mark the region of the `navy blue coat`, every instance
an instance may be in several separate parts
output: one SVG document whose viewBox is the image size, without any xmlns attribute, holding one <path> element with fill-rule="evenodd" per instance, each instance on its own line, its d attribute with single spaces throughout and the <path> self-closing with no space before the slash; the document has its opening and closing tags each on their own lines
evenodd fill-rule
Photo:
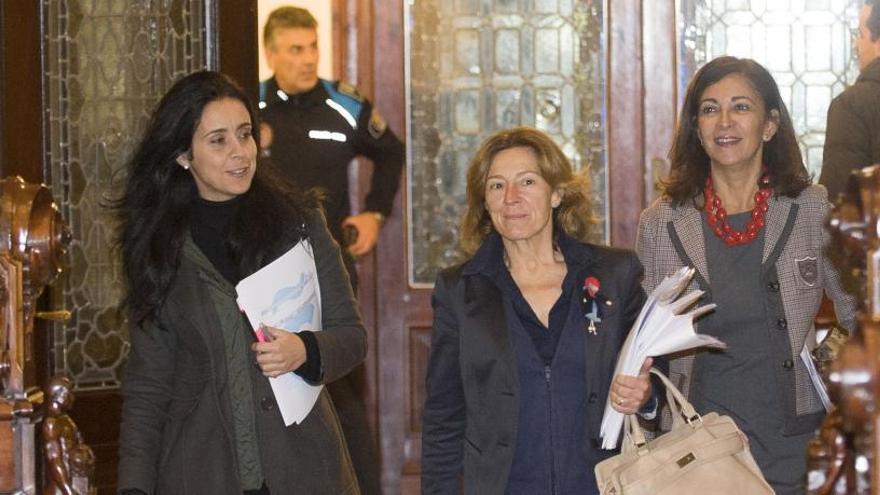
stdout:
<svg viewBox="0 0 880 495">
<path fill-rule="evenodd" d="M 423 494 L 457 494 L 462 476 L 464 493 L 486 495 L 505 493 L 515 453 L 521 390 L 516 359 L 502 293 L 492 279 L 474 268 L 474 258 L 463 264 L 445 270 L 438 276 L 433 295 L 434 319 L 431 354 L 427 372 L 426 397 L 423 420 L 421 485 Z M 642 267 L 633 252 L 587 244 L 577 243 L 566 256 L 575 256 L 583 271 L 599 279 L 605 296 L 613 302 L 613 307 L 604 314 L 596 335 L 585 335 L 583 352 L 586 388 L 583 441 L 592 449 L 590 457 L 597 461 L 614 453 L 599 450 L 599 429 L 618 353 L 644 301 L 644 294 L 640 285 Z M 594 465 L 584 465 L 583 469 L 592 472 Z"/>
</svg>

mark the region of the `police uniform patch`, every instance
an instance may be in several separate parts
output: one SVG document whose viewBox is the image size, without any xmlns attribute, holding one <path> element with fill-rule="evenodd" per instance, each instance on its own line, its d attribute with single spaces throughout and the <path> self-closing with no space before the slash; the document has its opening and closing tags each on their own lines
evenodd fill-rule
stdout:
<svg viewBox="0 0 880 495">
<path fill-rule="evenodd" d="M 343 81 L 339 81 L 337 86 L 337 90 L 341 93 L 345 95 L 355 99 L 359 101 L 363 101 L 363 97 L 359 93 L 356 87 Z"/>
<path fill-rule="evenodd" d="M 270 124 L 266 122 L 260 122 L 260 146 L 262 147 L 265 154 L 268 155 L 268 151 L 271 147 L 273 139 L 273 130 Z"/>
<path fill-rule="evenodd" d="M 799 259 L 794 259 L 797 267 L 797 273 L 800 279 L 808 286 L 813 287 L 818 280 L 818 262 L 816 257 L 808 257 L 810 256 Z"/>
<path fill-rule="evenodd" d="M 387 124 L 384 120 L 380 114 L 377 109 L 373 108 L 368 125 L 368 130 L 370 134 L 373 138 L 378 139 L 383 135 L 387 128 Z"/>
</svg>

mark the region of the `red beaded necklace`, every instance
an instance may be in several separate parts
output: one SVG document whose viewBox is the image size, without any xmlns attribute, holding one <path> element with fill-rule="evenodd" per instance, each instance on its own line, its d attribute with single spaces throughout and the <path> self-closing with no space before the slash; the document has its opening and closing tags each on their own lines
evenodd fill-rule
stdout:
<svg viewBox="0 0 880 495">
<path fill-rule="evenodd" d="M 768 202 L 771 192 L 768 173 L 765 171 L 760 180 L 760 188 L 754 195 L 755 205 L 751 212 L 751 217 L 746 225 L 745 230 L 741 231 L 734 230 L 728 222 L 727 214 L 722 205 L 721 200 L 714 189 L 711 177 L 707 178 L 704 190 L 704 194 L 708 224 L 714 233 L 728 246 L 732 246 L 750 243 L 756 238 L 759 232 L 765 225 L 764 217 L 769 208 Z"/>
</svg>

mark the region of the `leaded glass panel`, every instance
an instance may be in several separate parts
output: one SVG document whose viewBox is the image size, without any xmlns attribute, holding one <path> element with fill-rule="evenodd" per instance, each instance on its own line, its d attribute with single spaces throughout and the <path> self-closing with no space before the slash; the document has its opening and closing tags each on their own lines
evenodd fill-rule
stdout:
<svg viewBox="0 0 880 495">
<path fill-rule="evenodd" d="M 432 284 L 438 270 L 460 260 L 458 224 L 465 199 L 465 176 L 468 162 L 481 141 L 498 130 L 519 125 L 534 126 L 551 134 L 578 169 L 587 169 L 592 177 L 599 217 L 606 216 L 604 37 L 603 1 L 597 0 L 407 0 L 408 131 L 409 278 L 412 285 Z M 595 232 L 595 240 L 603 243 L 607 229 L 603 223 Z"/>
<path fill-rule="evenodd" d="M 47 169 L 44 175 L 73 234 L 69 272 L 54 286 L 53 300 L 72 311 L 72 319 L 55 327 L 55 352 L 56 372 L 69 375 L 80 389 L 118 386 L 120 378 L 120 366 L 127 352 L 127 329 L 117 309 L 122 289 L 120 265 L 111 247 L 114 226 L 105 202 L 122 183 L 113 174 L 122 167 L 144 127 L 154 104 L 175 80 L 190 72 L 207 66 L 206 0 L 154 0 L 108 1 L 86 0 L 42 0 L 46 51 L 44 83 L 47 93 Z"/>
<path fill-rule="evenodd" d="M 851 45 L 863 0 L 678 0 L 679 24 L 680 96 L 684 95 L 690 78 L 701 65 L 718 56 L 727 55 L 752 58 L 766 67 L 774 76 L 791 115 L 808 170 L 817 178 L 821 170 L 827 110 L 832 99 L 856 79 L 858 72 L 857 56 Z"/>
</svg>

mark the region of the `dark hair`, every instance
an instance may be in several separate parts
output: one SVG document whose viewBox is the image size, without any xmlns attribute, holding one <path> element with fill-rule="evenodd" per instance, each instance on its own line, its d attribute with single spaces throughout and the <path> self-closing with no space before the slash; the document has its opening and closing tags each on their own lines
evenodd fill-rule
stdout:
<svg viewBox="0 0 880 495">
<path fill-rule="evenodd" d="M 812 182 L 804 165 L 791 118 L 780 95 L 776 82 L 765 68 L 753 60 L 724 56 L 711 61 L 698 70 L 688 86 L 669 156 L 671 164 L 669 177 L 663 184 L 665 194 L 677 205 L 697 197 L 702 191 L 710 170 L 710 159 L 699 141 L 697 120 L 701 97 L 705 89 L 732 74 L 739 74 L 747 79 L 762 101 L 767 115 L 773 110 L 778 111 L 778 129 L 772 138 L 763 145 L 763 160 L 768 169 L 770 182 L 775 194 L 795 197 Z"/>
<path fill-rule="evenodd" d="M 263 30 L 263 43 L 267 48 L 273 41 L 275 32 L 280 29 L 290 29 L 294 28 L 307 29 L 316 29 L 318 24 L 316 20 L 308 10 L 301 8 L 289 6 L 277 8 L 270 13 Z"/>
<path fill-rule="evenodd" d="M 491 219 L 485 206 L 486 181 L 493 161 L 497 154 L 508 149 L 521 147 L 530 149 L 535 155 L 540 175 L 553 190 L 560 190 L 562 194 L 561 203 L 554 210 L 554 225 L 576 239 L 587 242 L 596 220 L 592 212 L 592 196 L 589 179 L 584 173 L 574 173 L 569 161 L 551 137 L 536 129 L 525 127 L 517 127 L 500 131 L 483 141 L 469 165 L 466 190 L 467 202 L 461 225 L 461 247 L 468 254 L 474 253 L 483 241 L 494 229 Z"/>
<path fill-rule="evenodd" d="M 213 71 L 201 71 L 189 75 L 176 82 L 160 100 L 132 157 L 127 164 L 123 195 L 110 203 L 118 215 L 119 222 L 116 244 L 121 251 L 123 274 L 128 288 L 122 306 L 129 310 L 131 320 L 138 325 L 154 320 L 177 270 L 184 241 L 189 228 L 192 206 L 199 194 L 191 173 L 183 169 L 175 160 L 182 154 L 191 152 L 192 137 L 198 126 L 204 109 L 209 103 L 226 98 L 238 100 L 244 105 L 251 119 L 254 139 L 259 147 L 259 126 L 253 106 L 243 90 L 229 77 Z M 304 235 L 305 212 L 315 204 L 309 197 L 299 195 L 267 164 L 261 163 L 257 168 L 250 189 L 242 195 L 230 227 L 226 245 L 243 274 L 249 274 L 282 253 L 284 248 Z"/>
<path fill-rule="evenodd" d="M 880 37 L 880 0 L 866 0 L 864 5 L 872 7 L 870 13 L 866 21 L 866 26 L 870 33 L 871 41 L 877 41 Z"/>
</svg>

